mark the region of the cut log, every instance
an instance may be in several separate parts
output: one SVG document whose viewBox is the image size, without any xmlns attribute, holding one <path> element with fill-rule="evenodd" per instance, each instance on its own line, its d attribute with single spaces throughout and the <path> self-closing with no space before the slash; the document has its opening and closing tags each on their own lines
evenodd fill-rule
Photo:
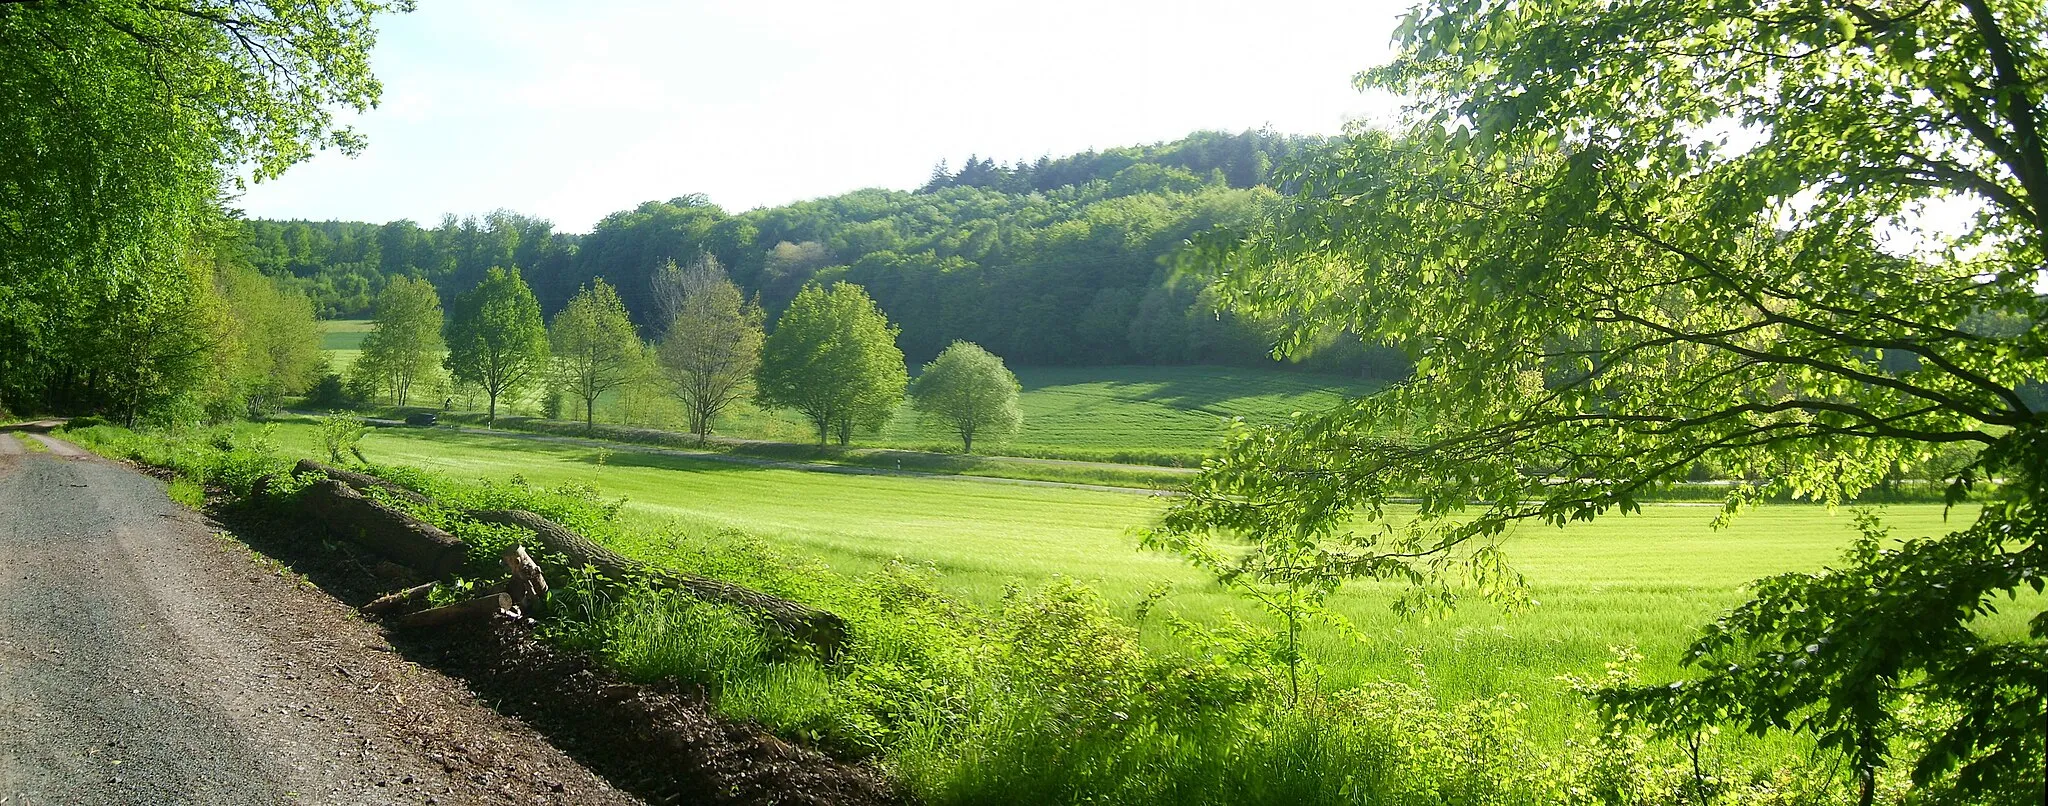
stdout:
<svg viewBox="0 0 2048 806">
<path fill-rule="evenodd" d="M 430 582 L 425 584 L 388 594 L 363 605 L 360 609 L 364 613 L 379 614 L 408 609 L 426 601 L 431 592 L 439 585 L 435 582 Z"/>
<path fill-rule="evenodd" d="M 506 590 L 521 609 L 530 612 L 544 603 L 549 587 L 541 569 L 522 546 L 515 546 L 504 553 L 501 560 L 511 574 L 505 586 Z"/>
<path fill-rule="evenodd" d="M 396 483 L 371 475 L 329 466 L 310 459 L 301 459 L 293 466 L 293 476 L 300 476 L 317 473 L 325 475 L 329 479 L 339 481 L 360 492 L 366 493 L 373 489 L 381 490 L 408 502 L 425 505 L 432 502 L 428 497 Z"/>
<path fill-rule="evenodd" d="M 401 617 L 395 622 L 397 626 L 408 629 L 441 626 L 456 623 L 487 620 L 503 613 L 518 614 L 509 594 L 498 593 L 491 595 L 413 613 Z"/>
<path fill-rule="evenodd" d="M 671 572 L 633 561 L 541 516 L 522 510 L 473 510 L 468 516 L 485 523 L 516 526 L 533 532 L 543 548 L 568 560 L 566 570 L 593 566 L 602 577 L 618 585 L 642 579 L 654 587 L 680 590 L 699 599 L 727 605 L 751 614 L 794 639 L 817 648 L 827 658 L 836 657 L 848 639 L 845 621 L 835 614 L 726 582 Z"/>
<path fill-rule="evenodd" d="M 359 543 L 394 561 L 415 569 L 432 578 L 444 577 L 460 568 L 466 558 L 466 547 L 461 541 L 439 528 L 363 496 L 340 481 L 329 479 L 314 483 L 301 491 L 299 500 L 306 511 L 342 537 Z"/>
</svg>

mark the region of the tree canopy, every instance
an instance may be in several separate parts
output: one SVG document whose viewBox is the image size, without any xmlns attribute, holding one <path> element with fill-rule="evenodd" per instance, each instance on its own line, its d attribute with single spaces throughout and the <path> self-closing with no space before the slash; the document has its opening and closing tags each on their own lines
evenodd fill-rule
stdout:
<svg viewBox="0 0 2048 806">
<path fill-rule="evenodd" d="M 335 123 L 335 112 L 374 106 L 380 88 L 369 72 L 367 54 L 375 39 L 373 17 L 408 4 L 351 0 L 307 5 L 228 0 L 207 3 L 92 0 L 90 2 L 0 3 L 0 136 L 0 296 L 0 405 L 35 408 L 120 410 L 147 398 L 160 405 L 197 389 L 193 374 L 168 366 L 137 366 L 135 359 L 181 362 L 194 355 L 210 361 L 224 341 L 185 327 L 187 345 L 167 352 L 110 349 L 109 343 L 163 345 L 171 321 L 221 304 L 207 274 L 181 265 L 209 252 L 221 233 L 220 197 L 239 170 L 258 180 L 272 177 L 321 148 L 356 149 L 361 138 Z M 135 312 L 174 311 L 160 323 Z"/>
<path fill-rule="evenodd" d="M 583 405 L 587 430 L 594 425 L 596 403 L 601 396 L 633 381 L 640 370 L 642 345 L 615 290 L 601 278 L 574 297 L 555 318 L 548 333 L 560 386 L 575 394 Z"/>
<path fill-rule="evenodd" d="M 216 271 L 216 283 L 236 324 L 236 361 L 232 362 L 234 391 L 251 416 L 269 413 L 281 406 L 285 396 L 303 393 L 313 385 L 326 362 L 320 351 L 321 331 L 310 300 L 303 293 L 278 287 L 272 280 L 243 265 L 229 265 Z"/>
<path fill-rule="evenodd" d="M 974 441 L 978 436 L 987 441 L 999 441 L 1015 433 L 1023 421 L 1018 402 L 1021 386 L 1000 358 L 969 342 L 955 342 L 932 361 L 926 364 L 908 390 L 913 408 L 929 421 L 941 424 L 959 436 L 963 443 L 963 452 L 972 453 Z"/>
<path fill-rule="evenodd" d="M 447 329 L 448 353 L 444 362 L 453 379 L 481 387 L 488 397 L 487 422 L 494 422 L 499 400 L 528 390 L 547 373 L 549 361 L 549 334 L 543 323 L 538 301 L 515 269 L 493 268 L 478 286 L 457 297 Z"/>
<path fill-rule="evenodd" d="M 674 309 L 658 352 L 658 363 L 666 380 L 689 414 L 691 431 L 705 441 L 714 417 L 746 395 L 760 361 L 763 342 L 762 314 L 758 306 L 746 302 L 715 260 L 707 256 L 686 272 L 669 267 L 670 286 L 675 290 Z"/>
<path fill-rule="evenodd" d="M 433 287 L 423 280 L 401 276 L 387 283 L 377 298 L 373 331 L 364 337 L 355 371 L 364 377 L 372 378 L 396 406 L 406 405 L 419 381 L 431 378 L 441 361 L 445 347 L 443 338 L 444 318 L 440 300 Z"/>
<path fill-rule="evenodd" d="M 1953 497 L 1983 496 L 1982 515 L 1952 534 L 1891 541 L 1876 522 L 1838 570 L 1759 582 L 1755 600 L 1706 630 L 1684 681 L 1603 694 L 1611 713 L 1682 734 L 1725 720 L 1755 731 L 1801 729 L 1847 759 L 1865 802 L 1899 735 L 1922 732 L 1907 759 L 1915 782 L 1981 799 L 2039 799 L 2048 619 L 2036 618 L 2026 638 L 1995 640 L 1972 629 L 1996 597 L 2043 586 L 2048 419 L 2033 382 L 2048 376 L 2042 270 L 2048 239 L 2048 159 L 2040 133 L 2048 12 L 2026 0 L 1844 3 L 1668 1 L 1482 4 L 1435 0 L 1407 19 L 1398 58 L 1359 80 L 1413 99 L 1412 126 L 1398 138 L 1360 130 L 1294 177 L 1294 200 L 1244 238 L 1215 238 L 1207 254 L 1234 309 L 1291 325 L 1291 346 L 1340 327 L 1399 345 L 1415 359 L 1416 377 L 1386 393 L 1278 428 L 1243 432 L 1150 537 L 1154 544 L 1197 551 L 1219 531 L 1271 544 L 1232 559 L 1249 576 L 1395 579 L 1417 583 L 1410 604 L 1447 604 L 1463 582 L 1512 602 L 1520 590 L 1496 543 L 1516 523 L 1558 524 L 1635 511 L 1644 496 L 1707 461 L 1754 483 L 1734 488 L 1725 515 L 1772 494 L 1843 503 L 1897 467 L 1953 444 L 1976 447 L 1976 460 L 1950 477 Z M 1420 500 L 1413 519 L 1386 518 L 1394 496 Z M 1317 563 L 1276 562 L 1307 542 Z M 1909 699 L 1940 705 L 1908 716 Z"/>
<path fill-rule="evenodd" d="M 799 292 L 765 341 L 756 377 L 756 399 L 766 407 L 794 409 L 817 428 L 820 446 L 836 433 L 840 445 L 848 444 L 854 431 L 873 432 L 886 423 L 903 397 L 907 374 L 902 352 L 896 345 L 897 331 L 860 287 L 843 281 L 828 288 L 811 284 Z"/>
</svg>

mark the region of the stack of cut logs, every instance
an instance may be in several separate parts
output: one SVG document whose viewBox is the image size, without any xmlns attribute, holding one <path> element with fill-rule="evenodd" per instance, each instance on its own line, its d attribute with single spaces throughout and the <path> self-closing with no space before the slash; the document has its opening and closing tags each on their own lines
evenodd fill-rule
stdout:
<svg viewBox="0 0 2048 806">
<path fill-rule="evenodd" d="M 546 573 L 562 574 L 570 569 L 595 568 L 601 585 L 643 584 L 734 607 L 791 639 L 812 646 L 825 657 L 835 657 L 848 640 L 846 625 L 837 615 L 727 582 L 671 572 L 638 563 L 539 515 L 521 510 L 471 510 L 463 514 L 477 522 L 516 527 L 533 534 L 540 556 L 561 562 L 545 571 L 524 546 L 514 546 L 500 557 L 510 577 L 481 597 L 421 610 L 439 583 L 461 569 L 467 558 L 467 546 L 446 531 L 364 494 L 371 491 L 425 506 L 435 502 L 418 492 L 374 476 L 301 460 L 293 469 L 294 476 L 325 476 L 302 489 L 293 504 L 338 536 L 435 581 L 389 594 L 364 605 L 364 612 L 394 617 L 397 627 L 420 628 L 533 614 L 545 603 Z M 260 478 L 254 490 L 260 497 L 272 485 Z"/>
</svg>

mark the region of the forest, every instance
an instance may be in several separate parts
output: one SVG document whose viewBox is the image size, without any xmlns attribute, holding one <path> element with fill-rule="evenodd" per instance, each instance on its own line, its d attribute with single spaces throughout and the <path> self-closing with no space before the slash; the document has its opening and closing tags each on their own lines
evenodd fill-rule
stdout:
<svg viewBox="0 0 2048 806">
<path fill-rule="evenodd" d="M 1222 309 L 1204 281 L 1184 276 L 1171 258 L 1177 248 L 1198 232 L 1246 224 L 1279 199 L 1275 170 L 1322 147 L 1323 139 L 1250 131 L 1235 134 L 1199 132 L 1177 141 L 1006 164 L 971 156 L 956 171 L 940 162 L 927 185 L 913 192 L 872 189 L 734 214 L 698 195 L 650 202 L 606 216 L 589 234 L 558 233 L 549 222 L 502 209 L 477 218 L 448 216 L 431 229 L 406 220 L 384 223 L 242 220 L 240 252 L 258 270 L 310 295 L 323 318 L 366 318 L 386 279 L 400 274 L 427 279 L 445 299 L 476 285 L 492 267 L 518 267 L 549 318 L 594 277 L 616 286 L 636 324 L 650 336 L 656 312 L 649 291 L 654 274 L 669 261 L 687 265 L 703 255 L 716 257 L 747 296 L 757 299 L 773 320 L 805 284 L 847 281 L 863 286 L 901 330 L 900 345 L 910 361 L 927 361 L 955 339 L 975 342 L 1019 365 L 1274 365 L 1268 329 Z M 1320 351 L 1297 358 L 1304 368 L 1371 378 L 1399 378 L 1408 372 L 1404 358 L 1336 335 Z"/>
</svg>

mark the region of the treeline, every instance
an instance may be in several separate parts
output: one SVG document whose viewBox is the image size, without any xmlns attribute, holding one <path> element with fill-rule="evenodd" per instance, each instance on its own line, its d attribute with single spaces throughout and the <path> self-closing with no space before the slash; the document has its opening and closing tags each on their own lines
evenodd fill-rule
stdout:
<svg viewBox="0 0 2048 806">
<path fill-rule="evenodd" d="M 651 290 L 656 271 L 670 260 L 685 266 L 709 256 L 723 265 L 746 298 L 758 300 L 771 323 L 807 284 L 847 281 L 861 286 L 902 330 L 900 344 L 911 361 L 929 360 L 955 339 L 975 342 L 1017 363 L 1031 365 L 1185 364 L 1269 365 L 1270 338 L 1262 328 L 1221 310 L 1203 282 L 1177 276 L 1169 256 L 1190 236 L 1217 226 L 1241 225 L 1279 197 L 1270 186 L 1275 166 L 1319 148 L 1318 140 L 1247 131 L 1241 134 L 1200 133 L 1176 142 L 1001 165 L 975 156 L 957 171 L 941 168 L 920 192 L 867 190 L 733 215 L 697 195 L 649 203 L 605 217 L 588 235 L 556 233 L 548 222 L 506 211 L 470 218 L 447 217 L 431 230 L 412 223 L 244 221 L 242 254 L 255 266 L 306 291 L 325 317 L 365 317 L 387 278 L 403 275 L 427 280 L 445 297 L 472 288 L 493 267 L 518 267 L 548 316 L 561 309 L 578 289 L 601 277 L 617 289 L 633 321 L 649 339 L 658 316 Z M 1306 364 L 1317 370 L 1366 375 L 1405 375 L 1399 357 L 1335 337 Z"/>
<path fill-rule="evenodd" d="M 437 291 L 426 281 L 401 275 L 388 282 L 375 301 L 374 330 L 364 339 L 359 357 L 345 372 L 327 373 L 307 402 L 328 408 L 380 400 L 403 407 L 420 399 L 485 396 L 487 423 L 495 420 L 501 404 L 538 393 L 543 414 L 558 416 L 565 401 L 574 401 L 588 429 L 594 427 L 599 399 L 609 394 L 666 396 L 682 407 L 701 442 L 720 412 L 746 397 L 765 408 L 789 409 L 812 423 L 821 446 L 834 436 L 844 446 L 858 433 L 875 433 L 891 418 L 907 393 L 922 416 L 961 435 L 963 450 L 971 450 L 977 435 L 1000 440 L 1019 426 L 1018 383 L 999 358 L 968 342 L 954 342 L 911 383 L 897 339 L 899 331 L 858 286 L 844 282 L 806 285 L 789 304 L 772 336 L 763 333 L 761 309 L 747 301 L 714 259 L 707 256 L 685 269 L 666 263 L 652 285 L 659 308 L 656 339 L 643 342 L 615 288 L 598 278 L 545 323 L 535 294 L 516 272 L 494 267 L 480 284 L 456 296 L 445 313 Z"/>
<path fill-rule="evenodd" d="M 950 187 L 981 187 L 1013 193 L 1045 192 L 1101 180 L 1126 189 L 1175 185 L 1188 186 L 1206 184 L 1245 189 L 1268 184 L 1277 166 L 1321 144 L 1320 139 L 1288 136 L 1264 131 L 1250 131 L 1235 135 L 1216 132 L 1199 132 L 1175 142 L 1092 151 L 1060 158 L 1043 156 L 1034 161 L 1000 165 L 992 159 L 973 155 L 955 172 L 942 160 L 921 192 L 930 193 Z"/>
</svg>

